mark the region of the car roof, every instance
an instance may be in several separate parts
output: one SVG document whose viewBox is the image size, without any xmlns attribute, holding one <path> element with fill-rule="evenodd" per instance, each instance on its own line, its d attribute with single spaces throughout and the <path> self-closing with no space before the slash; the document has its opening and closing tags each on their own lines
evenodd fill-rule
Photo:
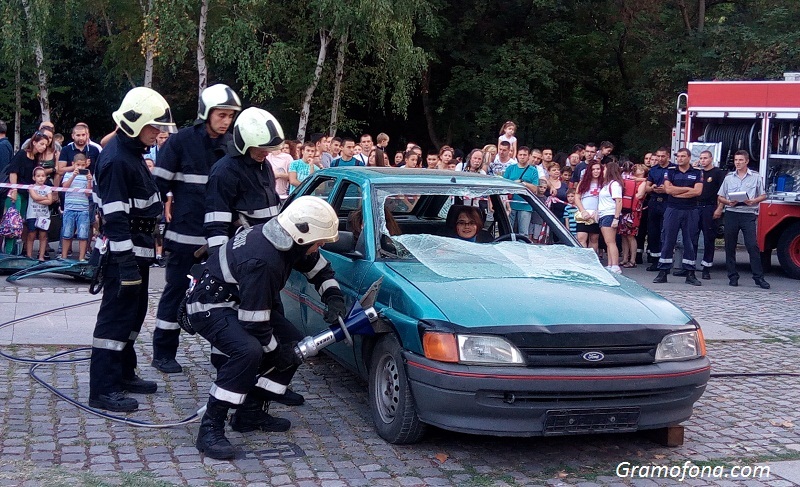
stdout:
<svg viewBox="0 0 800 487">
<path fill-rule="evenodd" d="M 473 186 L 483 186 L 495 188 L 504 187 L 511 189 L 519 189 L 520 184 L 501 178 L 466 172 L 456 172 L 448 170 L 414 169 L 408 169 L 385 167 L 337 167 L 321 170 L 317 174 L 337 177 L 345 177 L 350 180 L 361 185 L 365 183 L 376 184 L 440 184 L 444 185 L 451 184 L 463 184 Z"/>
</svg>

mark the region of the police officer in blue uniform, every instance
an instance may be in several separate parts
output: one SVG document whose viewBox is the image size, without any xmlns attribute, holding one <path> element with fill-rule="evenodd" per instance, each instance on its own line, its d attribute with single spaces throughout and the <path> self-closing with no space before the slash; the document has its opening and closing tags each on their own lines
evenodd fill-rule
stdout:
<svg viewBox="0 0 800 487">
<path fill-rule="evenodd" d="M 236 235 L 214 253 L 205 264 L 201 277 L 188 296 L 186 309 L 190 325 L 226 358 L 214 362 L 218 375 L 211 390 L 196 442 L 197 449 L 211 458 L 227 459 L 234 458 L 235 450 L 224 435 L 225 423 L 229 409 L 236 409 L 230 421 L 233 430 L 243 432 L 258 430 L 269 431 L 287 431 L 291 425 L 288 420 L 269 416 L 263 394 L 285 389 L 303 359 L 295 351 L 295 346 L 302 336 L 283 315 L 279 294 L 294 269 L 303 273 L 319 294 L 327 308 L 325 320 L 332 323 L 345 315 L 344 298 L 329 263 L 317 252 L 321 244 L 338 240 L 338 217 L 334 209 L 321 198 L 305 195 L 295 200 L 277 217 L 264 224 L 240 229 Z"/>
<path fill-rule="evenodd" d="M 686 283 L 700 287 L 701 283 L 695 276 L 696 254 L 695 242 L 699 231 L 699 209 L 697 203 L 703 187 L 701 171 L 692 167 L 690 163 L 691 157 L 690 150 L 681 147 L 676 156 L 677 160 L 677 166 L 668 170 L 664 182 L 665 191 L 668 196 L 663 221 L 663 239 L 659 261 L 659 272 L 653 283 L 667 283 L 667 276 L 673 264 L 673 254 L 679 231 L 681 232 L 684 248 L 682 263 L 683 269 L 687 270 Z"/>
<path fill-rule="evenodd" d="M 661 253 L 662 245 L 662 228 L 667 199 L 667 195 L 663 184 L 669 167 L 675 167 L 669 161 L 667 148 L 661 146 L 652 157 L 658 159 L 656 164 L 651 167 L 648 174 L 646 191 L 649 195 L 647 226 L 648 246 L 647 245 L 648 258 L 651 264 L 646 271 L 659 271 L 658 261 Z"/>
<path fill-rule="evenodd" d="M 189 285 L 187 277 L 192 266 L 200 262 L 195 252 L 206 244 L 203 232 L 205 193 L 209 173 L 213 165 L 225 155 L 226 147 L 232 138 L 229 129 L 237 112 L 241 111 L 241 102 L 236 93 L 226 85 L 218 84 L 207 88 L 201 93 L 197 123 L 193 126 L 182 129 L 175 135 L 169 138 L 159 153 L 153 172 L 164 202 L 169 192 L 174 196 L 171 217 L 165 236 L 165 250 L 169 251 L 166 267 L 166 284 L 158 306 L 156 324 L 153 336 L 153 355 L 152 366 L 165 373 L 181 373 L 182 367 L 176 360 L 180 331 L 177 319 L 177 311 Z"/>
<path fill-rule="evenodd" d="M 153 232 L 163 209 L 157 186 L 143 160 L 143 155 L 155 141 L 161 131 L 176 131 L 169 106 L 161 95 L 149 88 L 137 87 L 128 92 L 117 111 L 112 114 L 118 130 L 98 158 L 95 171 L 94 199 L 102 214 L 102 247 L 105 251 L 100 270 L 104 291 L 93 336 L 90 370 L 89 406 L 119 412 L 129 412 L 139 408 L 136 399 L 125 396 L 124 391 L 136 393 L 156 393 L 157 383 L 140 379 L 135 372 L 137 361 L 133 346 L 147 312 L 149 268 L 155 258 L 155 253 Z"/>
</svg>

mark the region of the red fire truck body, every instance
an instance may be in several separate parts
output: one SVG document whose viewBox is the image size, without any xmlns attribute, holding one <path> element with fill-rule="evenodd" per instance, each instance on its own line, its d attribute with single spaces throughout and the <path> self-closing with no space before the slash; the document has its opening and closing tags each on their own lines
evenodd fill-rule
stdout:
<svg viewBox="0 0 800 487">
<path fill-rule="evenodd" d="M 800 80 L 792 81 L 712 81 L 690 82 L 687 93 L 679 95 L 676 126 L 673 132 L 673 154 L 680 147 L 715 144 L 720 166 L 732 170 L 733 153 L 742 148 L 750 153 L 750 168 L 759 172 L 769 199 L 760 204 L 757 226 L 758 244 L 767 263 L 771 260 L 772 250 L 776 250 L 782 268 L 792 277 L 800 280 Z"/>
</svg>

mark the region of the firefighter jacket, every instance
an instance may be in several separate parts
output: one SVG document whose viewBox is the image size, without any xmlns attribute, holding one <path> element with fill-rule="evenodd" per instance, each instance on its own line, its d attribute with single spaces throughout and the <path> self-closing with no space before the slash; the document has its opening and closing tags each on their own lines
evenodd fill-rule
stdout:
<svg viewBox="0 0 800 487">
<path fill-rule="evenodd" d="M 102 213 L 102 232 L 108 240 L 109 249 L 114 256 L 131 251 L 138 258 L 151 259 L 155 257 L 153 230 L 162 213 L 163 207 L 157 186 L 143 159 L 143 154 L 149 149 L 141 143 L 138 138 L 132 138 L 119 131 L 110 141 L 100 154 L 95 169 L 93 191 L 93 198 Z"/>
<path fill-rule="evenodd" d="M 193 126 L 185 128 L 169 138 L 158 154 L 156 165 L 152 172 L 161 194 L 162 201 L 166 201 L 167 193 L 171 192 L 173 197 L 171 216 L 165 235 L 165 249 L 172 251 L 190 253 L 206 243 L 203 231 L 205 196 L 209 173 L 213 165 L 225 155 L 225 148 L 232 137 L 229 133 L 213 139 L 208 134 L 205 123 L 199 123 Z"/>
<path fill-rule="evenodd" d="M 275 178 L 270 164 L 265 161 L 258 162 L 246 155 L 239 155 L 238 152 L 232 153 L 229 145 L 229 153 L 215 164 L 210 172 L 205 202 L 204 233 L 209 247 L 213 248 L 225 244 L 233 234 L 237 225 L 248 226 L 264 223 L 279 213 L 280 199 L 275 189 Z"/>
<path fill-rule="evenodd" d="M 278 250 L 264 234 L 264 224 L 253 227 L 241 229 L 236 235 L 208 259 L 202 276 L 187 300 L 187 312 L 191 323 L 202 323 L 214 318 L 214 314 L 232 309 L 236 310 L 238 320 L 246 331 L 259 340 L 266 352 L 274 350 L 279 343 L 273 336 L 272 324 L 270 320 L 272 313 L 280 313 L 280 292 L 288 280 L 293 269 L 303 273 L 325 302 L 332 296 L 342 294 L 331 267 L 327 260 L 317 252 L 305 256 L 308 246 L 293 245 L 288 251 Z"/>
</svg>

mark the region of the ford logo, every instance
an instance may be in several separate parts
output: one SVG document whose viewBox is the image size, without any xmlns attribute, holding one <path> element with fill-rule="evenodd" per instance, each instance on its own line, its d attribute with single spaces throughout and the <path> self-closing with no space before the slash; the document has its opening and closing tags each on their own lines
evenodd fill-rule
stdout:
<svg viewBox="0 0 800 487">
<path fill-rule="evenodd" d="M 594 362 L 602 361 L 605 357 L 603 353 L 598 351 L 590 351 L 590 352 L 583 353 L 582 358 L 587 361 Z"/>
</svg>

